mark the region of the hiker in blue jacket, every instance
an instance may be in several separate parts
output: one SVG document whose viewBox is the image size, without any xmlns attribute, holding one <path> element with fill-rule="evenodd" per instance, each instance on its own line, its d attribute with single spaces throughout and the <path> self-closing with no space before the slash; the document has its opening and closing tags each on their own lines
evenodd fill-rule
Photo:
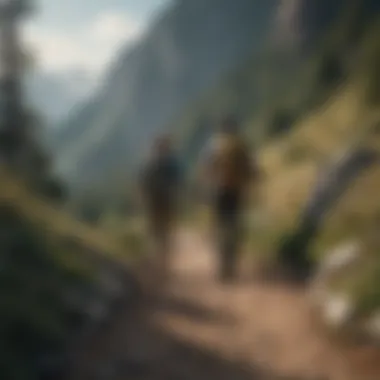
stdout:
<svg viewBox="0 0 380 380">
<path fill-rule="evenodd" d="M 179 162 L 172 146 L 172 142 L 170 136 L 163 134 L 158 137 L 155 141 L 152 148 L 151 155 L 142 170 L 140 181 L 143 198 L 150 231 L 157 249 L 157 256 L 159 260 L 161 274 L 165 276 L 167 273 L 171 248 L 171 235 L 173 227 L 178 211 L 179 193 L 181 182 L 181 172 Z"/>
</svg>

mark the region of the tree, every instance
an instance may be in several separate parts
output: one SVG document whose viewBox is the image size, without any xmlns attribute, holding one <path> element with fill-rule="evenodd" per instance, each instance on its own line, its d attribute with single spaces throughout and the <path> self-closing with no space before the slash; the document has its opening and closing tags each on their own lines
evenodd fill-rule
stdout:
<svg viewBox="0 0 380 380">
<path fill-rule="evenodd" d="M 2 71 L 0 79 L 0 90 L 2 102 L 2 109 L 0 147 L 3 158 L 9 163 L 16 167 L 20 151 L 25 143 L 25 133 L 27 121 L 25 110 L 23 106 L 22 86 L 21 82 L 22 68 L 22 51 L 19 38 L 19 21 L 30 12 L 31 8 L 30 2 L 26 0 L 3 0 L 0 4 L 0 45 L 1 49 L 0 54 Z"/>
<path fill-rule="evenodd" d="M 55 201 L 64 199 L 65 191 L 62 184 L 50 175 L 51 159 L 43 147 L 42 140 L 43 119 L 33 110 L 28 108 L 24 103 L 24 97 L 21 76 L 30 66 L 32 60 L 20 43 L 19 36 L 19 24 L 22 19 L 31 12 L 32 8 L 31 2 L 26 0 L 4 0 L 0 5 L 0 27 L 1 65 L 4 69 L 0 81 L 0 96 L 3 101 L 1 112 L 0 149 L 3 159 L 15 172 L 22 175 L 31 189 Z"/>
</svg>

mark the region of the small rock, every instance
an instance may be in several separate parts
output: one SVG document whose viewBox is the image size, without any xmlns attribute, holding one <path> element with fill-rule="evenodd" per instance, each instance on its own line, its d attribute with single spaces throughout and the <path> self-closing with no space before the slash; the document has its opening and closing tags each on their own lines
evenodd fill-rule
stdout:
<svg viewBox="0 0 380 380">
<path fill-rule="evenodd" d="M 375 339 L 380 341 L 380 311 L 377 311 L 369 318 L 365 324 L 365 329 L 368 334 Z"/>
<path fill-rule="evenodd" d="M 358 262 L 360 258 L 361 246 L 357 241 L 349 241 L 338 246 L 331 251 L 331 253 L 326 254 L 326 259 L 324 259 L 311 284 L 309 292 L 312 304 L 323 311 L 323 318 L 327 318 L 327 323 L 333 325 L 339 321 L 343 321 L 346 317 L 349 318 L 348 313 L 352 313 L 354 306 L 351 301 L 344 295 L 331 294 L 329 287 L 331 280 L 338 277 Z"/>
<path fill-rule="evenodd" d="M 343 294 L 339 295 L 338 294 L 334 294 L 329 296 L 326 300 L 326 302 L 323 306 L 323 316 L 326 323 L 332 327 L 340 327 L 344 325 L 351 318 L 354 311 L 354 304 L 351 299 L 347 296 Z"/>
<path fill-rule="evenodd" d="M 361 249 L 361 245 L 356 241 L 350 241 L 342 244 L 333 249 L 331 252 L 326 255 L 326 259 L 322 261 L 321 270 L 321 274 L 326 275 L 332 274 L 333 275 L 338 273 L 346 269 L 355 263 L 360 257 Z"/>
</svg>

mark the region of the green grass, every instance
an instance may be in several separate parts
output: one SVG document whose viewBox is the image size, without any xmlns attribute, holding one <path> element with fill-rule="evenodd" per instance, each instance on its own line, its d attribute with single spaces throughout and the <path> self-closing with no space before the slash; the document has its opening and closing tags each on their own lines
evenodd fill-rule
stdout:
<svg viewBox="0 0 380 380">
<path fill-rule="evenodd" d="M 323 107 L 314 106 L 310 109 L 302 111 L 300 117 L 296 118 L 289 132 L 275 139 L 266 139 L 259 151 L 259 159 L 265 174 L 265 179 L 261 185 L 262 191 L 261 208 L 271 216 L 272 226 L 264 226 L 251 236 L 250 243 L 254 252 L 265 252 L 270 255 L 278 248 L 278 242 L 295 228 L 299 216 L 303 209 L 315 182 L 319 170 L 328 165 L 338 153 L 353 146 L 366 146 L 380 150 L 380 135 L 377 126 L 380 120 L 380 103 L 371 100 L 373 91 L 379 91 L 380 85 L 377 76 L 377 60 L 380 50 L 380 45 L 376 36 L 380 24 L 380 19 L 363 29 L 354 68 L 346 80 L 329 92 L 321 95 L 325 101 Z M 333 207 L 324 221 L 322 230 L 310 248 L 310 255 L 320 261 L 336 244 L 356 238 L 360 240 L 365 239 L 366 232 L 372 228 L 380 212 L 378 199 L 380 168 L 375 167 L 359 176 Z M 346 25 L 342 24 L 341 35 L 317 52 L 309 68 L 310 80 L 318 71 L 318 66 L 323 63 L 321 52 L 325 50 L 333 51 L 338 46 L 343 46 Z M 313 96 L 318 91 L 318 86 L 312 89 Z M 257 126 L 252 122 L 252 128 Z M 315 66 L 312 71 L 313 62 Z"/>
<path fill-rule="evenodd" d="M 62 297 L 62 291 L 70 286 L 78 289 L 82 286 L 91 284 L 95 280 L 94 274 L 89 267 L 65 250 L 60 249 L 37 227 L 32 222 L 25 220 L 11 205 L 2 205 L 0 212 L 1 223 L 0 227 L 2 231 L 8 234 L 8 238 L 2 247 L 2 261 L 3 269 L 0 274 L 0 281 L 2 292 L 0 296 L 0 322 L 2 327 L 0 334 L 2 346 L 12 353 L 11 363 L 2 355 L 0 361 L 0 378 L 32 379 L 33 375 L 37 376 L 36 360 L 38 355 L 46 353 L 62 353 L 65 348 L 66 338 L 70 331 L 66 318 L 66 306 Z M 24 367 L 26 373 L 19 373 L 19 367 Z"/>
<path fill-rule="evenodd" d="M 2 183 L 0 191 L 0 229 L 2 236 L 0 283 L 2 291 L 0 295 L 0 347 L 2 354 L 0 358 L 0 378 L 20 380 L 29 380 L 37 378 L 36 360 L 38 355 L 44 353 L 62 353 L 66 348 L 66 341 L 71 329 L 67 313 L 67 306 L 62 296 L 64 290 L 75 289 L 79 291 L 93 288 L 97 281 L 99 268 L 96 260 L 91 259 L 87 252 L 94 251 L 94 259 L 99 255 L 105 260 L 115 261 L 119 260 L 121 265 L 134 261 L 127 255 L 131 250 L 136 251 L 139 240 L 137 230 L 127 230 L 133 235 L 124 235 L 124 241 L 98 228 L 91 228 L 77 221 L 61 210 L 57 209 L 35 196 L 31 195 L 21 180 L 15 178 L 3 168 L 0 168 L 0 176 Z"/>
</svg>

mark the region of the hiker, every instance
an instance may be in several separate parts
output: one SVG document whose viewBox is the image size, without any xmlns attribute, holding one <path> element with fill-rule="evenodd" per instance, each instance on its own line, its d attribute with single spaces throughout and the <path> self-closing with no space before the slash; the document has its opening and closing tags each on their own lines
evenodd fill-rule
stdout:
<svg viewBox="0 0 380 380">
<path fill-rule="evenodd" d="M 215 222 L 217 236 L 218 256 L 218 276 L 221 281 L 229 281 L 234 279 L 236 274 L 239 251 L 239 244 L 241 240 L 242 218 L 242 214 L 252 178 L 257 174 L 256 165 L 252 162 L 249 150 L 240 134 L 239 128 L 239 124 L 235 118 L 229 117 L 222 122 L 220 128 L 211 140 L 211 144 L 204 160 L 204 173 L 207 181 L 212 185 L 212 205 Z"/>
<path fill-rule="evenodd" d="M 170 136 L 166 135 L 161 135 L 155 141 L 152 148 L 151 155 L 143 169 L 141 175 L 141 189 L 147 215 L 150 233 L 154 241 L 155 246 L 160 268 L 160 274 L 166 278 L 169 265 L 169 259 L 171 247 L 170 241 L 173 224 L 177 213 L 180 182 L 180 170 L 179 163 L 173 150 Z"/>
</svg>

